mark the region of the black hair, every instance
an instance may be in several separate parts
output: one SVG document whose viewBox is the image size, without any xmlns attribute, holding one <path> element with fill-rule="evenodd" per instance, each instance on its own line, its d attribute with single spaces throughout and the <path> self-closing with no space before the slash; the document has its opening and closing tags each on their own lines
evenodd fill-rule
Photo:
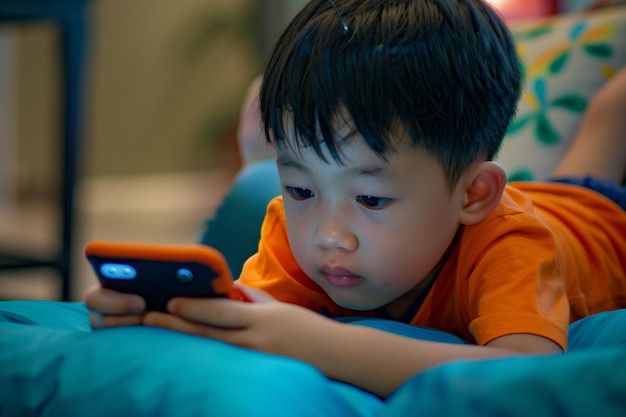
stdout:
<svg viewBox="0 0 626 417">
<path fill-rule="evenodd" d="M 298 146 L 311 146 L 323 158 L 322 145 L 326 146 L 333 158 L 341 163 L 340 140 L 334 133 L 333 122 L 342 117 L 351 122 L 351 128 L 361 134 L 368 146 L 382 158 L 393 149 L 399 126 L 404 129 L 414 146 L 419 146 L 436 157 L 445 170 L 449 184 L 454 185 L 467 168 L 482 155 L 491 160 L 498 151 L 508 125 L 515 113 L 521 89 L 522 78 L 514 41 L 506 25 L 496 12 L 480 0 L 335 0 L 334 4 L 327 0 L 312 0 L 291 22 L 278 40 L 265 72 L 260 95 L 261 115 L 267 139 L 278 147 L 285 146 L 287 126 L 294 132 Z"/>
</svg>

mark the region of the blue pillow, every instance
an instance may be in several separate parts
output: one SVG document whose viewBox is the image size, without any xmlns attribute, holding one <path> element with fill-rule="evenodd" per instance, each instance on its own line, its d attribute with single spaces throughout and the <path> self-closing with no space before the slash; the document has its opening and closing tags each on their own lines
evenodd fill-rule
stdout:
<svg viewBox="0 0 626 417">
<path fill-rule="evenodd" d="M 389 399 L 381 417 L 430 416 L 497 417 L 501 416 L 556 417 L 611 417 L 626 416 L 626 348 L 614 346 L 577 351 L 559 355 L 520 357 L 450 363 L 416 375 L 408 381 Z"/>
<path fill-rule="evenodd" d="M 571 352 L 583 349 L 589 349 L 614 346 L 620 346 L 626 349 L 626 308 L 621 310 L 599 313 L 585 318 L 574 323 L 569 326 L 568 350 Z"/>
<path fill-rule="evenodd" d="M 626 416 L 626 309 L 592 315 L 569 325 L 568 353 L 556 355 L 506 358 L 477 361 L 460 361 L 443 365 L 416 375 L 404 384 L 388 401 L 385 410 L 380 416 L 397 417 L 420 415 L 479 417 L 501 416 L 586 417 L 609 417 Z"/>
<path fill-rule="evenodd" d="M 131 327 L 91 331 L 88 324 L 88 312 L 82 304 L 34 301 L 0 302 L 0 415 L 4 417 L 33 415 L 106 417 L 115 416 L 201 416 L 205 415 L 278 416 L 334 415 L 339 416 L 375 416 L 384 403 L 373 395 L 348 385 L 329 380 L 316 369 L 300 361 L 239 348 L 216 341 L 156 328 Z"/>
<path fill-rule="evenodd" d="M 293 359 L 242 349 L 219 342 L 157 328 L 131 327 L 91 331 L 88 322 L 88 313 L 83 304 L 39 301 L 0 301 L 0 417 L 36 415 L 72 417 L 128 416 L 330 416 L 353 417 L 436 415 L 541 415 L 600 415 L 617 410 L 626 411 L 626 398 L 623 394 L 626 383 L 626 309 L 592 316 L 571 326 L 572 340 L 570 354 L 480 361 L 461 361 L 434 368 L 410 379 L 386 402 L 371 394 L 350 385 L 330 380 L 313 367 Z M 453 343 L 467 343 L 460 339 L 436 330 L 420 328 L 382 319 L 351 319 L 353 323 L 416 338 Z M 538 414 L 521 412 L 531 406 Z M 594 407 L 584 407 L 586 400 Z"/>
</svg>

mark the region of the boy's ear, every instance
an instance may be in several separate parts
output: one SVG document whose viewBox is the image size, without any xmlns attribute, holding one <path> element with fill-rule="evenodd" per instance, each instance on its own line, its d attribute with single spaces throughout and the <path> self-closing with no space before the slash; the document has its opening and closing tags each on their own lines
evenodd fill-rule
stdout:
<svg viewBox="0 0 626 417">
<path fill-rule="evenodd" d="M 465 197 L 460 220 L 461 224 L 471 225 L 479 222 L 492 212 L 499 203 L 507 181 L 506 171 L 497 163 L 492 161 L 476 162 L 468 171 L 463 178 Z"/>
</svg>

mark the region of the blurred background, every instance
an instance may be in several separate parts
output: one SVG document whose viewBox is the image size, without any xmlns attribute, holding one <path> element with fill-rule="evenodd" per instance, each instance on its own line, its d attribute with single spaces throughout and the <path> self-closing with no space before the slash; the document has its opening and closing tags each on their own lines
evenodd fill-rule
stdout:
<svg viewBox="0 0 626 417">
<path fill-rule="evenodd" d="M 240 166 L 235 137 L 240 107 L 250 81 L 261 72 L 275 38 L 304 1 L 288 0 L 90 0 L 87 8 L 86 58 L 78 168 L 80 176 L 75 191 L 76 202 L 73 271 L 75 278 L 70 298 L 80 300 L 86 287 L 96 282 L 81 254 L 85 243 L 93 238 L 172 243 L 193 243 L 204 219 L 211 216 Z M 61 178 L 60 134 L 63 115 L 60 34 L 58 22 L 49 19 L 13 20 L 6 14 L 0 17 L 0 250 L 27 252 L 49 257 L 59 249 L 59 193 Z M 27 298 L 59 299 L 60 283 L 54 271 L 44 268 L 0 270 L 0 299 Z M 0 5 L 18 3 L 18 8 L 45 3 L 50 7 L 65 7 L 69 0 L 0 0 Z"/>
<path fill-rule="evenodd" d="M 74 237 L 71 261 L 73 281 L 69 299 L 81 300 L 85 289 L 96 282 L 82 254 L 83 246 L 91 239 L 108 239 L 170 243 L 192 243 L 225 194 L 241 165 L 236 144 L 237 123 L 240 108 L 250 82 L 262 71 L 272 45 L 288 21 L 306 2 L 301 0 L 0 0 L 0 6 L 21 8 L 42 6 L 50 11 L 76 3 L 86 3 L 86 56 L 79 137 L 78 180 L 75 190 Z M 49 19 L 17 20 L 0 12 L 0 262 L 3 250 L 32 252 L 49 256 L 59 250 L 60 219 L 61 143 L 59 138 L 63 120 L 61 35 L 57 22 Z M 60 299 L 61 284 L 55 271 L 44 268 L 12 268 L 0 270 L 0 299 Z M 492 0 L 508 19 L 539 16 L 583 8 L 592 1 Z"/>
</svg>

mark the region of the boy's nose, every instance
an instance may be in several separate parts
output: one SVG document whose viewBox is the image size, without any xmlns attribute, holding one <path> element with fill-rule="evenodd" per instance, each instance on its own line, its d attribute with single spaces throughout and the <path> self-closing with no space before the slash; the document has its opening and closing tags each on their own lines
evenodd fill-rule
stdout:
<svg viewBox="0 0 626 417">
<path fill-rule="evenodd" d="M 314 236 L 314 243 L 316 247 L 328 250 L 334 250 L 341 249 L 350 252 L 355 251 L 358 247 L 358 238 L 343 224 L 336 219 L 327 219 L 319 224 L 319 226 Z"/>
</svg>

